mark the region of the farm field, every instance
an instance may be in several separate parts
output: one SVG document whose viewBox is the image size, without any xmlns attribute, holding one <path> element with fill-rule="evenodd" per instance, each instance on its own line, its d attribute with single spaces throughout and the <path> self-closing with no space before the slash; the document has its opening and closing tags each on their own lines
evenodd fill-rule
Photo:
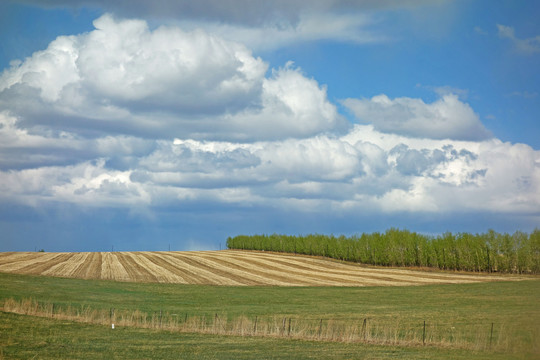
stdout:
<svg viewBox="0 0 540 360">
<path fill-rule="evenodd" d="M 467 283 L 502 280 L 519 280 L 528 278 L 521 276 L 468 273 L 422 271 L 399 268 L 364 267 L 358 264 L 333 261 L 329 259 L 278 253 L 224 250 L 226 251 L 175 252 L 115 252 L 93 253 L 38 253 L 34 252 L 0 253 L 0 272 L 88 279 L 100 279 L 120 281 L 239 286 L 383 286 L 400 286 L 434 284 Z"/>
<path fill-rule="evenodd" d="M 101 358 L 103 354 L 118 353 L 120 345 L 125 353 L 144 358 L 144 354 L 155 353 L 158 358 L 177 357 L 175 351 L 182 354 L 181 358 L 190 358 L 188 354 L 199 354 L 198 358 L 294 358 L 390 358 L 425 359 L 433 358 L 522 359 L 536 359 L 540 348 L 540 310 L 537 304 L 540 294 L 540 280 L 501 282 L 486 282 L 466 284 L 436 284 L 421 286 L 366 287 L 320 287 L 222 286 L 122 282 L 103 280 L 89 280 L 0 273 L 0 305 L 11 299 L 18 301 L 31 298 L 44 304 L 55 304 L 56 309 L 97 309 L 107 313 L 113 307 L 117 313 L 137 311 L 155 319 L 156 313 L 210 320 L 217 316 L 231 320 L 241 317 L 251 321 L 256 317 L 261 320 L 276 318 L 292 318 L 293 326 L 300 321 L 322 322 L 327 326 L 330 322 L 361 325 L 364 318 L 379 328 L 415 329 L 420 335 L 424 320 L 427 324 L 427 346 L 416 343 L 403 346 L 341 341 L 308 341 L 296 339 L 254 336 L 223 336 L 211 334 L 196 334 L 177 331 L 118 326 L 115 341 L 111 341 L 110 325 L 83 324 L 78 322 L 2 313 L 3 326 L 0 348 L 6 358 L 27 358 L 38 354 L 40 358 L 59 358 L 58 351 L 64 351 L 65 357 L 76 359 L 78 352 L 89 353 L 88 358 Z M 436 333 L 440 335 L 461 336 L 461 341 L 437 343 L 431 334 Z M 489 333 L 492 325 L 494 329 L 493 349 L 488 348 Z M 32 344 L 21 348 L 22 343 Z"/>
<path fill-rule="evenodd" d="M 488 352 L 485 353 L 427 347 L 403 347 L 307 341 L 246 337 L 191 334 L 133 328 L 120 328 L 113 331 L 109 327 L 54 320 L 0 312 L 0 358 L 13 359 L 105 359 L 183 359 L 187 360 L 244 359 L 410 359 L 497 360 L 524 359 L 519 355 Z"/>
</svg>

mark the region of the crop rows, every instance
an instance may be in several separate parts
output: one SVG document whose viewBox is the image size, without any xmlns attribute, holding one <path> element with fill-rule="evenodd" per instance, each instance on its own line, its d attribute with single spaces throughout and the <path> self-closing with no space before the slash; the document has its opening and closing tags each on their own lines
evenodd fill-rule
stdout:
<svg viewBox="0 0 540 360">
<path fill-rule="evenodd" d="M 322 258 L 263 252 L 255 252 L 227 250 L 223 251 L 179 252 L 114 252 L 92 253 L 34 253 L 30 252 L 0 253 L 0 272 L 88 279 L 105 279 L 119 281 L 244 286 L 380 286 L 415 285 L 443 283 L 467 283 L 500 280 L 521 279 L 516 277 L 481 274 L 417 271 L 406 269 L 370 268 L 351 263 L 345 263 Z"/>
</svg>

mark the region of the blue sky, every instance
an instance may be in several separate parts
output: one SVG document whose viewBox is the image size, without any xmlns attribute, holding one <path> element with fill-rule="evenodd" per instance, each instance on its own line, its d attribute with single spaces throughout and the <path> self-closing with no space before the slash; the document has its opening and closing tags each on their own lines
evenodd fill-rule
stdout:
<svg viewBox="0 0 540 360">
<path fill-rule="evenodd" d="M 7 1 L 0 3 L 0 251 L 45 249 L 55 251 L 158 250 L 196 250 L 224 248 L 227 236 L 255 233 L 305 233 L 352 234 L 399 227 L 425 233 L 534 230 L 540 223 L 540 57 L 540 5 L 535 1 L 341 1 L 335 0 L 258 2 L 244 1 L 141 1 L 122 2 L 95 0 Z"/>
</svg>

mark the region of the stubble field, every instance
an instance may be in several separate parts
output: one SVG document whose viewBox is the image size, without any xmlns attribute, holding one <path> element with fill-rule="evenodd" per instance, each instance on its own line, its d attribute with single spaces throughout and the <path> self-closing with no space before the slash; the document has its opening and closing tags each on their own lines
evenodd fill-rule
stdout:
<svg viewBox="0 0 540 360">
<path fill-rule="evenodd" d="M 365 267 L 357 264 L 340 262 L 322 258 L 263 252 L 227 251 L 169 252 L 37 253 L 33 252 L 0 253 L 0 272 L 86 279 L 96 279 L 135 282 L 149 282 L 183 284 L 241 286 L 399 286 L 432 284 L 469 283 L 504 280 L 520 280 L 526 278 L 518 276 L 446 272 L 436 272 L 405 269 Z"/>
</svg>

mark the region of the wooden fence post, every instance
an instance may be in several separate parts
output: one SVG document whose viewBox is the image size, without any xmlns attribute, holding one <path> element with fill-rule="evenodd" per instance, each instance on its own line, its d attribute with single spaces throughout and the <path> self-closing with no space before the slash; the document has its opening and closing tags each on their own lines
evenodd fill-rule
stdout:
<svg viewBox="0 0 540 360">
<path fill-rule="evenodd" d="M 365 342 L 367 335 L 367 318 L 364 318 L 362 328 L 363 338 Z"/>
<path fill-rule="evenodd" d="M 489 347 L 491 348 L 492 344 L 493 332 L 494 323 L 492 322 L 491 326 L 490 337 Z"/>
</svg>

